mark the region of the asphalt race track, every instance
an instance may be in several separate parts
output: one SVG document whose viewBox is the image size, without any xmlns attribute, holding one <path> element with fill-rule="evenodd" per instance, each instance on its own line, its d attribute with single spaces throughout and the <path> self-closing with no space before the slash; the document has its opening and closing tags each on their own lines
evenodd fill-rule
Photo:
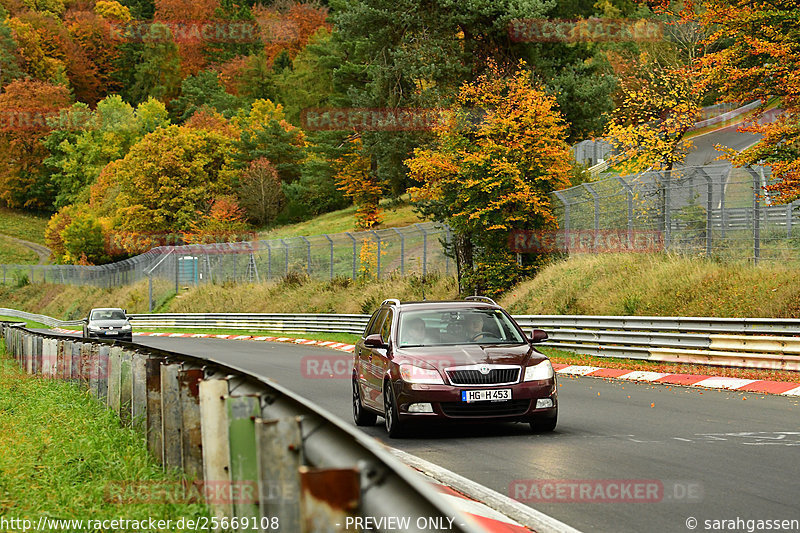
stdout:
<svg viewBox="0 0 800 533">
<path fill-rule="evenodd" d="M 381 424 L 365 432 L 390 445 L 437 464 L 508 496 L 513 480 L 538 480 L 540 485 L 517 484 L 518 496 L 550 498 L 550 502 L 524 501 L 532 507 L 582 531 L 665 531 L 686 532 L 690 516 L 700 521 L 696 531 L 703 531 L 705 520 L 750 520 L 800 519 L 798 464 L 800 457 L 800 399 L 658 385 L 609 382 L 594 378 L 559 378 L 560 421 L 555 433 L 535 435 L 523 424 L 440 426 L 408 439 L 388 440 Z M 227 362 L 272 379 L 315 402 L 352 424 L 349 379 L 310 378 L 303 374 L 309 359 L 350 358 L 349 354 L 318 347 L 266 342 L 147 337 L 135 339 L 142 344 Z M 568 482 L 578 480 L 612 480 L 613 484 L 657 483 L 664 488 L 635 503 L 567 502 L 568 488 L 559 496 L 548 481 Z"/>
</svg>

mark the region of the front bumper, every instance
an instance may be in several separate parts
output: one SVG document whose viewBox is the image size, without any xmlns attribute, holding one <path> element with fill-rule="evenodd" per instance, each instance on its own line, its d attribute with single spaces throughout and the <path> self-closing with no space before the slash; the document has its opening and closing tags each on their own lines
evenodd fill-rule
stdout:
<svg viewBox="0 0 800 533">
<path fill-rule="evenodd" d="M 449 420 L 467 421 L 472 420 L 529 421 L 542 417 L 555 416 L 558 406 L 556 382 L 555 377 L 551 379 L 488 387 L 414 384 L 398 380 L 394 383 L 400 418 L 404 420 L 422 422 L 426 420 L 436 421 Z M 468 403 L 462 400 L 461 390 L 483 390 L 485 389 L 511 389 L 511 401 L 484 401 Z M 433 413 L 408 412 L 409 405 L 416 403 L 431 403 Z M 551 407 L 536 408 L 538 399 L 549 399 L 553 402 Z"/>
<path fill-rule="evenodd" d="M 120 340 L 130 342 L 132 342 L 132 331 L 112 330 L 102 330 L 98 331 L 87 331 L 87 338 L 93 338 L 115 340 Z"/>
</svg>

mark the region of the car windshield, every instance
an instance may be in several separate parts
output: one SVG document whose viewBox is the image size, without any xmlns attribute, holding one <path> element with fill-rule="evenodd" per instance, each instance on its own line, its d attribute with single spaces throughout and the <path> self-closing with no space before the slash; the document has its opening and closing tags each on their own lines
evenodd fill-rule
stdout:
<svg viewBox="0 0 800 533">
<path fill-rule="evenodd" d="M 400 316 L 398 347 L 458 345 L 463 344 L 521 344 L 527 342 L 508 317 L 499 309 L 464 308 L 460 309 L 405 311 Z"/>
<path fill-rule="evenodd" d="M 125 320 L 126 318 L 124 312 L 120 310 L 97 310 L 92 312 L 91 316 L 91 320 Z"/>
</svg>

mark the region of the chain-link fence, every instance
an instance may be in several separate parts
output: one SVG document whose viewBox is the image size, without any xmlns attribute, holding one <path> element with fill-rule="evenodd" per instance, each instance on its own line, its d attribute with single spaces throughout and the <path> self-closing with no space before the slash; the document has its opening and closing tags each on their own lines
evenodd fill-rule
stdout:
<svg viewBox="0 0 800 533">
<path fill-rule="evenodd" d="M 454 271 L 452 261 L 444 254 L 444 244 L 449 238 L 449 228 L 432 223 L 421 223 L 406 227 L 245 242 L 157 247 L 145 253 L 120 262 L 99 266 L 55 265 L 2 265 L 2 282 L 9 284 L 21 284 L 38 282 L 113 287 L 148 280 L 151 305 L 160 298 L 154 295 L 204 283 L 255 283 L 285 276 L 291 273 L 302 273 L 314 279 L 332 279 L 339 276 L 355 278 L 365 276 L 379 279 L 393 273 L 404 275 L 415 273 L 423 275 L 434 270 L 448 274 Z"/>
<path fill-rule="evenodd" d="M 559 223 L 558 248 L 568 252 L 595 252 L 623 250 L 654 249 L 732 260 L 764 260 L 791 261 L 799 259 L 800 241 L 800 202 L 784 205 L 774 205 L 764 187 L 771 182 L 770 167 L 735 168 L 727 163 L 700 167 L 681 167 L 668 172 L 649 171 L 629 176 L 613 176 L 552 193 L 553 204 Z"/>
</svg>

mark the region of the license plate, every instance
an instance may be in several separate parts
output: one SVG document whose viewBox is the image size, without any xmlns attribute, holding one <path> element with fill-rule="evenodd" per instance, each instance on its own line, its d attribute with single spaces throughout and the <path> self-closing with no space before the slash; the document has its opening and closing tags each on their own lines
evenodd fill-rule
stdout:
<svg viewBox="0 0 800 533">
<path fill-rule="evenodd" d="M 512 399 L 511 389 L 486 389 L 484 390 L 462 390 L 461 393 L 462 401 L 468 403 L 483 401 L 503 401 Z"/>
<path fill-rule="evenodd" d="M 116 331 L 106 331 L 105 334 L 108 335 L 116 335 L 119 333 Z"/>
</svg>

